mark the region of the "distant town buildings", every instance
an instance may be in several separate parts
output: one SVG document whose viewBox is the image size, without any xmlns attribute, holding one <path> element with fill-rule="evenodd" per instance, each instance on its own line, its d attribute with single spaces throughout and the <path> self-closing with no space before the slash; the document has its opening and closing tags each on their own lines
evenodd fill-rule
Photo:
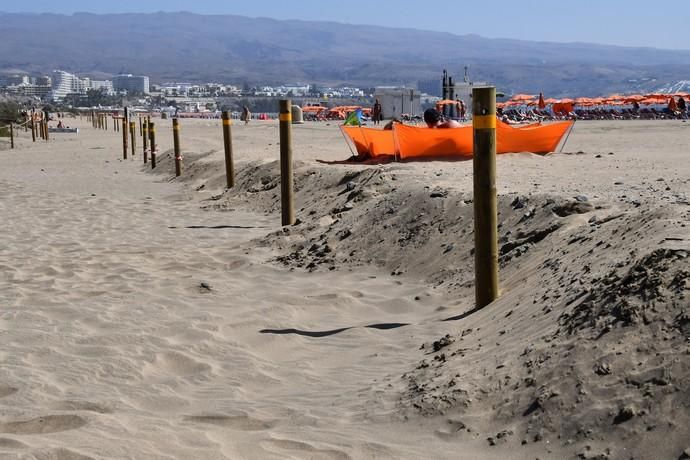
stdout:
<svg viewBox="0 0 690 460">
<path fill-rule="evenodd" d="M 134 92 L 146 94 L 150 94 L 149 83 L 149 76 L 135 76 L 131 74 L 122 74 L 114 77 L 112 81 L 113 89 L 117 92 Z"/>
<path fill-rule="evenodd" d="M 36 78 L 25 75 L 5 75 L 0 77 L 0 87 L 4 87 L 8 93 L 16 95 L 37 97 L 42 99 L 47 97 L 51 90 L 51 77 L 45 76 Z"/>
<path fill-rule="evenodd" d="M 63 70 L 54 70 L 51 75 L 33 76 L 22 74 L 3 74 L 0 69 L 0 91 L 9 94 L 34 97 L 40 100 L 75 105 L 92 101 L 88 91 L 97 91 L 106 96 L 121 95 L 141 95 L 141 104 L 156 97 L 168 99 L 182 110 L 197 111 L 214 110 L 219 104 L 226 103 L 218 100 L 223 98 L 262 97 L 277 98 L 282 97 L 300 99 L 306 98 L 331 99 L 361 99 L 371 97 L 372 93 L 356 87 L 323 87 L 312 84 L 283 84 L 275 86 L 265 86 L 251 87 L 246 83 L 236 85 L 217 83 L 192 83 L 176 82 L 151 85 L 148 76 L 127 74 L 115 75 L 112 80 L 98 80 L 78 76 Z M 407 112 L 407 104 L 402 108 Z"/>
</svg>

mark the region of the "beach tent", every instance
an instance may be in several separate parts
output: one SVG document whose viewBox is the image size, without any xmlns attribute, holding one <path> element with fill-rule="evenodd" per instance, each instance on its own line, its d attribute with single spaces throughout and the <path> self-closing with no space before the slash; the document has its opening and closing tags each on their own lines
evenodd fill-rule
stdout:
<svg viewBox="0 0 690 460">
<path fill-rule="evenodd" d="M 429 160 L 454 160 L 471 158 L 473 151 L 473 130 L 471 125 L 448 129 L 433 129 L 395 123 L 392 130 L 381 130 L 368 128 L 340 126 L 347 141 L 353 145 L 361 158 L 385 160 L 396 158 L 402 161 Z M 555 151 L 562 138 L 574 122 L 566 121 L 542 125 L 536 124 L 519 127 L 514 127 L 497 120 L 497 154 L 515 152 L 547 153 Z"/>
<path fill-rule="evenodd" d="M 359 107 L 357 109 L 349 113 L 346 118 L 344 122 L 344 125 L 351 126 L 361 126 L 362 124 L 362 111 Z"/>
</svg>

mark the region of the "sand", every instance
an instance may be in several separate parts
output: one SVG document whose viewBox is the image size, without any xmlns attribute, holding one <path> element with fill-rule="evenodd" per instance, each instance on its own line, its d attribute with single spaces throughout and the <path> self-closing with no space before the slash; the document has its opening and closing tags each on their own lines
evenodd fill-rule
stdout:
<svg viewBox="0 0 690 460">
<path fill-rule="evenodd" d="M 69 120 L 80 134 L 54 134 L 51 142 L 33 142 L 24 132 L 11 152 L 0 139 L 0 458 L 34 459 L 440 458 L 681 458 L 690 446 L 690 178 L 690 124 L 678 121 L 578 122 L 562 154 L 544 156 L 513 154 L 498 157 L 499 226 L 502 297 L 481 311 L 473 312 L 472 162 L 328 166 L 314 160 L 343 160 L 351 155 L 335 123 L 294 125 L 297 226 L 280 227 L 277 122 L 256 122 L 232 126 L 238 179 L 235 189 L 225 192 L 221 130 L 217 120 L 182 120 L 183 176 L 175 179 L 171 160 L 172 136 L 169 124 L 158 119 L 159 167 L 153 172 L 142 164 L 140 143 L 134 158 L 122 161 L 121 134 L 94 130 L 87 121 Z"/>
</svg>

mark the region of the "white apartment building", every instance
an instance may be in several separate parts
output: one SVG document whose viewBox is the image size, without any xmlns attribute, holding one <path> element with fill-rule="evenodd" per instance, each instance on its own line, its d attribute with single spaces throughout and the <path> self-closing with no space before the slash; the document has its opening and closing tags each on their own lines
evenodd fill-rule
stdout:
<svg viewBox="0 0 690 460">
<path fill-rule="evenodd" d="M 74 94 L 85 94 L 89 84 L 88 79 L 85 81 L 78 78 L 77 76 L 61 70 L 54 70 L 52 76 L 52 90 L 49 95 L 49 98 L 54 101 L 62 101 L 67 95 Z"/>
</svg>

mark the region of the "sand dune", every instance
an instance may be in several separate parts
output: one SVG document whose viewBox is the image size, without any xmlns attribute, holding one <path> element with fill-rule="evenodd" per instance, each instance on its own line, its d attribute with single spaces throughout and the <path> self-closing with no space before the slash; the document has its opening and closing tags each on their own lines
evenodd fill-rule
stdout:
<svg viewBox="0 0 690 460">
<path fill-rule="evenodd" d="M 225 192 L 221 130 L 217 121 L 182 120 L 183 177 L 174 179 L 171 127 L 159 119 L 160 162 L 155 172 L 143 166 L 141 153 L 121 161 L 121 135 L 92 129 L 86 121 L 68 121 L 82 129 L 78 135 L 57 135 L 47 144 L 20 137 L 17 150 L 1 150 L 0 189 L 0 458 L 54 459 L 144 458 L 149 459 L 302 458 L 679 458 L 690 445 L 689 416 L 690 167 L 687 161 L 688 124 L 674 121 L 578 123 L 563 153 L 544 157 L 524 153 L 498 158 L 502 297 L 484 310 L 473 312 L 472 162 L 391 164 L 379 166 L 323 166 L 314 159 L 341 160 L 350 154 L 335 124 L 305 124 L 293 128 L 298 225 L 280 228 L 277 123 L 261 122 L 233 126 L 237 173 L 236 188 Z"/>
</svg>

